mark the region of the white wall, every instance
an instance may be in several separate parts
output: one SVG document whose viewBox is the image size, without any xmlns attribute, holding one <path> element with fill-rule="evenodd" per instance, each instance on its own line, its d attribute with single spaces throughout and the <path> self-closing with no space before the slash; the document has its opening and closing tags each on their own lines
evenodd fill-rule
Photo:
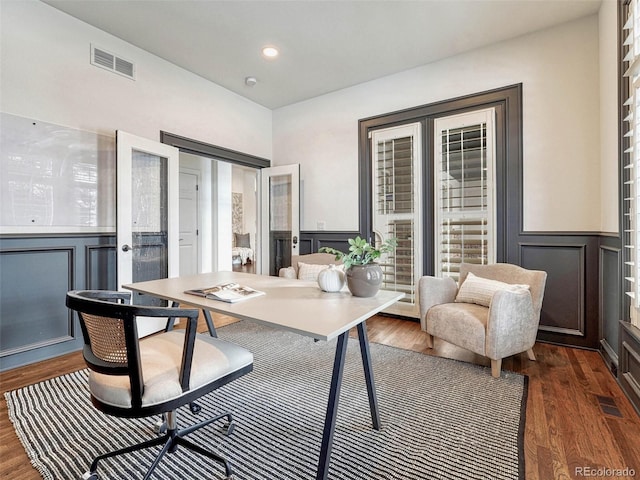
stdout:
<svg viewBox="0 0 640 480">
<path fill-rule="evenodd" d="M 600 146 L 601 168 L 601 200 L 602 204 L 601 217 L 601 232 L 618 233 L 619 229 L 618 217 L 619 213 L 618 194 L 618 113 L 617 44 L 617 2 L 612 0 L 604 0 L 599 11 L 599 17 L 600 101 Z"/>
<path fill-rule="evenodd" d="M 272 154 L 271 110 L 267 109 L 38 1 L 25 0 L 20 2 L 2 1 L 0 27 L 1 43 L 0 110 L 17 115 L 89 131 L 112 135 L 118 129 L 159 141 L 159 131 L 163 130 L 209 143 L 267 158 Z M 136 64 L 136 82 L 89 64 L 91 42 Z"/>
<path fill-rule="evenodd" d="M 530 231 L 601 231 L 600 178 L 600 147 L 598 39 L 598 16 L 591 16 L 550 29 L 477 50 L 468 53 L 275 110 L 273 116 L 273 165 L 300 163 L 303 186 L 302 230 L 316 230 L 317 221 L 326 221 L 326 230 L 346 231 L 358 229 L 358 120 L 376 115 L 523 82 L 524 162 L 524 229 Z"/>
<path fill-rule="evenodd" d="M 214 250 L 215 252 L 213 268 L 214 271 L 232 271 L 232 265 L 232 164 L 222 161 L 218 161 L 213 164 L 214 179 L 213 186 L 213 201 L 216 206 L 217 211 L 214 220 L 214 239 L 218 239 L 214 244 Z"/>
<path fill-rule="evenodd" d="M 326 221 L 326 230 L 358 230 L 358 166 L 357 123 L 359 119 L 522 82 L 524 95 L 524 228 L 529 231 L 617 231 L 617 169 L 615 163 L 615 73 L 615 1 L 604 1 L 600 14 L 556 27 L 306 101 L 271 111 L 40 2 L 27 0 L 19 2 L 2 1 L 0 25 L 0 110 L 17 115 L 110 135 L 116 128 L 157 140 L 160 129 L 273 160 L 274 165 L 300 163 L 302 180 L 302 230 L 316 230 L 318 221 Z M 136 82 L 90 65 L 89 50 L 91 42 L 136 63 Z"/>
<path fill-rule="evenodd" d="M 245 167 L 233 166 L 233 174 L 232 193 L 242 193 L 243 205 L 243 229 L 241 233 L 249 233 L 251 246 L 255 249 L 257 230 L 257 197 L 256 192 L 257 170 Z"/>
</svg>

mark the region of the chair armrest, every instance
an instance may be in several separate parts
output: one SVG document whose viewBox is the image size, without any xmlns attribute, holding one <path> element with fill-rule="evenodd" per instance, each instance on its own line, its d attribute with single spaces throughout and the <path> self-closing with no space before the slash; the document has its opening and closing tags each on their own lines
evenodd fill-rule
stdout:
<svg viewBox="0 0 640 480">
<path fill-rule="evenodd" d="M 504 290 L 496 292 L 492 299 L 488 314 L 486 341 L 486 355 L 493 359 L 499 359 L 531 349 L 535 342 L 540 318 L 535 314 L 530 290 L 523 290 L 517 291 L 508 291 Z"/>
<path fill-rule="evenodd" d="M 140 306 L 136 308 L 136 315 L 133 320 L 134 322 L 138 319 L 144 320 L 144 317 L 153 317 L 182 318 L 186 319 L 185 335 L 183 347 L 181 366 L 179 376 L 181 387 L 183 392 L 189 389 L 191 371 L 199 314 L 199 310 L 192 308 L 168 307 L 150 307 Z"/>
<path fill-rule="evenodd" d="M 296 271 L 294 267 L 291 266 L 289 267 L 280 268 L 279 273 L 279 277 L 283 278 L 292 279 L 297 279 Z"/>
<path fill-rule="evenodd" d="M 420 311 L 420 320 L 422 330 L 426 331 L 426 315 L 429 309 L 435 305 L 447 303 L 454 303 L 457 291 L 456 281 L 449 277 L 441 278 L 429 276 L 424 276 L 419 279 L 418 286 L 418 295 Z"/>
<path fill-rule="evenodd" d="M 181 317 L 187 319 L 187 321 L 183 350 L 180 374 L 180 381 L 183 393 L 189 389 L 190 381 L 190 377 L 196 338 L 199 313 L 196 309 L 188 313 L 190 314 Z"/>
</svg>

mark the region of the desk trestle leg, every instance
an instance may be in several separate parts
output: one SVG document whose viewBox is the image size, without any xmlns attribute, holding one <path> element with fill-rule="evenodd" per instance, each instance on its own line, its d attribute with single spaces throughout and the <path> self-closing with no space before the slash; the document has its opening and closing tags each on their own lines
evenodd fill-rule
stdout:
<svg viewBox="0 0 640 480">
<path fill-rule="evenodd" d="M 357 328 L 361 353 L 368 396 L 373 427 L 376 430 L 381 430 L 381 425 L 376 392 L 371 361 L 369 345 L 366 328 L 366 321 L 361 322 L 363 323 L 358 324 Z"/>
<path fill-rule="evenodd" d="M 346 355 L 348 336 L 348 331 L 341 334 L 338 338 L 332 376 L 329 398 L 325 420 L 316 480 L 326 480 L 328 475 L 329 466 L 338 408 L 338 404 L 343 374 Z"/>
</svg>

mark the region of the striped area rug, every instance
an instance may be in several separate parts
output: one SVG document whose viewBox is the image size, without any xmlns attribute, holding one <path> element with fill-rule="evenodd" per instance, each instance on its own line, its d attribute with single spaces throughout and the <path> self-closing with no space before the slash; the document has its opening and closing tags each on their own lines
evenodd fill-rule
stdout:
<svg viewBox="0 0 640 480">
<path fill-rule="evenodd" d="M 500 480 L 524 478 L 523 451 L 524 410 L 526 403 L 527 377 L 504 371 L 500 379 L 494 379 L 486 368 L 376 344 L 370 345 L 383 427 L 381 431 L 372 430 L 358 341 L 351 338 L 349 344 L 330 470 L 330 479 L 373 480 L 481 479 Z M 312 480 L 315 476 L 336 341 L 326 343 L 241 321 L 218 330 L 220 337 L 243 345 L 255 353 L 254 372 L 200 399 L 201 413 L 194 415 L 185 407 L 178 413 L 180 428 L 221 411 L 232 411 L 237 426 L 231 436 L 223 435 L 221 425 L 214 424 L 190 435 L 191 439 L 231 459 L 237 480 Z M 95 455 L 152 437 L 155 419 L 117 419 L 101 414 L 89 403 L 86 369 L 5 394 L 11 420 L 34 466 L 46 480 L 80 479 Z M 153 479 L 225 478 L 222 467 L 182 449 L 177 454 L 165 456 Z M 155 455 L 155 449 L 101 462 L 98 469 L 101 480 L 141 478 Z"/>
</svg>

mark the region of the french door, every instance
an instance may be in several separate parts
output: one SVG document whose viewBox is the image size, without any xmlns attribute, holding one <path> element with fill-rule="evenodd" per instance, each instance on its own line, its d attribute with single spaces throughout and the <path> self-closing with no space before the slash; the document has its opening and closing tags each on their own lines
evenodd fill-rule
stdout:
<svg viewBox="0 0 640 480">
<path fill-rule="evenodd" d="M 178 219 L 179 187 L 179 152 L 177 148 L 126 133 L 118 130 L 116 135 L 117 151 L 117 220 L 117 280 L 119 288 L 130 283 L 177 276 L 179 272 L 179 223 Z M 138 323 L 139 336 L 144 336 L 163 329 L 166 322 L 161 319 L 141 319 Z M 163 301 L 135 293 L 132 301 L 139 305 L 164 305 Z"/>
<path fill-rule="evenodd" d="M 291 266 L 291 255 L 299 255 L 299 246 L 300 230 L 299 219 L 300 215 L 299 198 L 299 164 L 294 164 L 261 169 L 260 173 L 261 177 L 261 246 L 262 250 L 261 261 L 261 273 L 264 274 L 277 276 L 280 268 Z"/>
<path fill-rule="evenodd" d="M 382 289 L 404 292 L 405 297 L 385 311 L 415 318 L 419 315 L 416 296 L 417 281 L 422 273 L 422 224 L 421 153 L 420 122 L 403 126 L 374 131 L 372 135 L 373 209 L 372 213 L 374 240 L 378 244 L 390 238 L 397 239 L 397 247 L 393 253 L 385 254 L 379 261 L 384 274 Z"/>
<path fill-rule="evenodd" d="M 457 280 L 461 263 L 490 264 L 496 262 L 495 150 L 494 108 L 435 119 L 435 126 L 435 229 L 436 233 L 435 252 L 436 276 L 447 276 Z"/>
</svg>

